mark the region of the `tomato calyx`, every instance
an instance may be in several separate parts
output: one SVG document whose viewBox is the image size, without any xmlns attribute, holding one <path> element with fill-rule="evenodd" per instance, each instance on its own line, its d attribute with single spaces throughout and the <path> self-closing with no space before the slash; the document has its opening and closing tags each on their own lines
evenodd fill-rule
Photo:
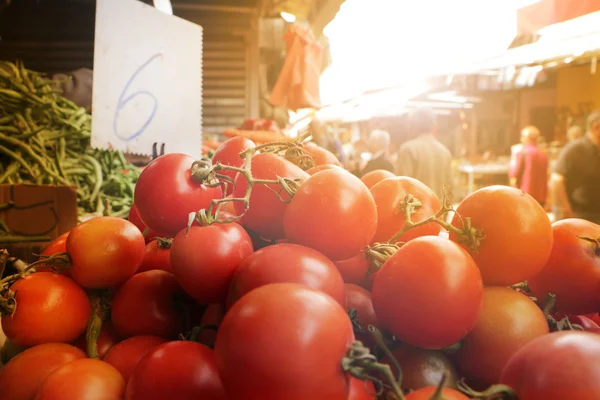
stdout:
<svg viewBox="0 0 600 400">
<path fill-rule="evenodd" d="M 596 257 L 600 257 L 600 237 L 596 238 L 596 239 L 583 236 L 578 236 L 578 238 L 587 242 L 590 244 L 593 254 Z"/>
<path fill-rule="evenodd" d="M 553 293 L 549 293 L 546 297 L 542 310 L 547 320 L 550 331 L 552 332 L 568 330 L 585 330 L 582 326 L 576 324 L 572 324 L 567 316 L 561 317 L 556 315 L 556 295 Z"/>
<path fill-rule="evenodd" d="M 305 171 L 316 166 L 316 164 L 311 154 L 302 146 L 302 142 L 310 137 L 311 133 L 310 132 L 302 135 L 290 142 L 273 142 L 258 146 L 257 147 L 263 153 L 274 153 L 282 156 Z"/>
<path fill-rule="evenodd" d="M 109 290 L 91 290 L 88 294 L 92 311 L 90 317 L 86 330 L 85 336 L 86 340 L 86 352 L 89 358 L 95 359 L 99 359 L 98 345 L 98 341 L 103 324 L 108 318 L 110 314 L 111 304 L 110 305 L 111 291 Z"/>
<path fill-rule="evenodd" d="M 183 334 L 179 335 L 179 340 L 185 340 L 203 344 L 210 348 L 214 348 L 214 346 L 203 342 L 198 338 L 203 331 L 210 330 L 217 332 L 218 330 L 218 325 L 202 325 L 198 326 L 192 328 L 187 334 Z"/>
<path fill-rule="evenodd" d="M 510 387 L 506 385 L 499 384 L 490 386 L 489 388 L 482 392 L 476 391 L 468 386 L 463 377 L 457 384 L 457 389 L 461 392 L 470 397 L 476 399 L 519 400 L 514 390 Z"/>
<path fill-rule="evenodd" d="M 376 243 L 371 246 L 368 246 L 365 251 L 365 255 L 370 261 L 369 275 L 378 271 L 389 258 L 398 251 L 400 247 L 403 243 L 400 242 L 396 243 L 382 242 L 384 243 Z"/>
<path fill-rule="evenodd" d="M 164 249 L 169 249 L 171 248 L 173 239 L 171 238 L 157 238 L 153 239 L 156 240 L 159 248 Z"/>
</svg>

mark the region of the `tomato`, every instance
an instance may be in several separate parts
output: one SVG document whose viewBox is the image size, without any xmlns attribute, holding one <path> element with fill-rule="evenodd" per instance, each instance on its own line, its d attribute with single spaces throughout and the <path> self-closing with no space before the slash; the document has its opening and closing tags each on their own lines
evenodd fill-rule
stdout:
<svg viewBox="0 0 600 400">
<path fill-rule="evenodd" d="M 224 317 L 225 313 L 225 307 L 220 304 L 213 304 L 207 307 L 200 321 L 199 327 L 216 326 L 218 327 L 221 323 Z M 217 331 L 212 329 L 204 329 L 199 333 L 198 338 L 199 342 L 208 346 L 213 347 L 216 341 Z"/>
<path fill-rule="evenodd" d="M 306 169 L 306 173 L 312 176 L 312 175 L 323 170 L 332 169 L 343 169 L 339 166 L 334 164 L 320 164 L 322 165 L 317 165 L 307 170 Z"/>
<path fill-rule="evenodd" d="M 90 315 L 90 304 L 85 291 L 70 279 L 61 275 L 48 272 L 38 272 L 25 277 L 15 282 L 9 289 L 15 293 L 16 307 L 14 313 L 2 317 L 2 327 L 7 338 L 22 347 L 28 347 L 40 344 L 54 342 L 72 342 L 84 332 Z"/>
<path fill-rule="evenodd" d="M 556 313 L 552 316 L 556 321 L 560 321 L 567 317 L 570 323 L 581 326 L 583 330 L 588 331 L 596 328 L 600 328 L 600 326 L 592 319 L 587 316 L 583 315 L 573 315 L 571 314 L 567 315 L 560 313 Z"/>
<path fill-rule="evenodd" d="M 227 303 L 229 307 L 247 293 L 258 287 L 274 283 L 299 283 L 328 294 L 344 306 L 346 302 L 344 282 L 333 262 L 317 251 L 300 245 L 283 243 L 266 247 L 255 252 L 247 257 L 241 264 L 232 281 Z"/>
<path fill-rule="evenodd" d="M 67 251 L 66 246 L 66 242 L 70 232 L 66 232 L 59 236 L 55 239 L 45 248 L 41 254 L 41 256 L 46 256 L 48 257 L 58 253 L 63 253 Z"/>
<path fill-rule="evenodd" d="M 134 336 L 117 344 L 110 349 L 103 359 L 107 363 L 117 369 L 125 381 L 127 383 L 136 366 L 143 357 L 160 345 L 166 342 L 164 338 L 153 336 Z"/>
<path fill-rule="evenodd" d="M 373 283 L 376 277 L 377 273 L 378 272 L 374 272 L 370 274 L 367 277 L 360 285 L 364 288 L 371 292 L 372 292 Z"/>
<path fill-rule="evenodd" d="M 441 207 L 441 202 L 435 193 L 424 184 L 417 180 L 409 177 L 400 176 L 386 179 L 376 184 L 370 189 L 375 200 L 378 215 L 377 230 L 372 242 L 386 242 L 393 238 L 405 225 L 406 218 L 402 208 L 406 196 L 411 195 L 422 204 L 411 217 L 412 222 L 420 222 L 437 213 Z M 405 242 L 421 236 L 437 236 L 440 232 L 442 227 L 438 224 L 434 222 L 409 230 L 400 237 L 398 241 Z"/>
<path fill-rule="evenodd" d="M 233 276 L 243 260 L 253 252 L 252 242 L 245 230 L 238 223 L 229 223 L 225 224 L 215 224 L 207 226 L 192 226 L 188 232 L 183 231 L 174 238 L 171 249 L 171 265 L 174 273 L 183 289 L 201 304 L 208 304 L 224 302 Z"/>
<path fill-rule="evenodd" d="M 357 312 L 356 318 L 360 324 L 361 327 L 366 330 L 369 325 L 378 326 L 377 318 L 372 302 L 371 293 L 358 285 L 352 284 L 345 284 L 346 300 L 346 307 L 347 311 L 354 308 Z"/>
<path fill-rule="evenodd" d="M 410 393 L 404 397 L 407 400 L 429 400 L 434 399 L 434 395 L 438 389 L 437 386 L 432 386 L 420 389 Z M 470 398 L 464 395 L 458 391 L 450 388 L 443 388 L 440 399 L 447 400 L 469 400 Z"/>
<path fill-rule="evenodd" d="M 0 370 L 0 392 L 3 400 L 28 400 L 33 399 L 46 377 L 56 369 L 65 364 L 73 360 L 85 358 L 86 354 L 75 347 L 67 344 L 59 343 L 41 344 L 40 345 L 27 349 L 15 357 L 2 368 Z"/>
<path fill-rule="evenodd" d="M 343 307 L 331 297 L 321 292 L 302 285 L 290 283 L 278 283 L 260 287 L 250 292 L 239 300 L 226 314 L 218 332 L 215 350 L 219 371 L 229 400 L 254 400 L 275 399 L 298 400 L 347 400 L 349 392 L 349 378 L 341 369 L 341 361 L 354 339 L 351 323 Z"/>
<path fill-rule="evenodd" d="M 109 364 L 100 360 L 90 359 L 78 359 L 63 365 L 53 371 L 43 383 L 35 400 L 121 400 L 125 390 L 125 383 L 119 372 Z"/>
<path fill-rule="evenodd" d="M 485 388 L 498 382 L 503 368 L 514 353 L 531 341 L 549 333 L 548 323 L 545 316 L 541 310 L 530 298 L 507 287 L 487 287 L 484 291 L 483 308 L 475 326 L 464 339 L 461 347 L 456 354 L 457 367 L 467 379 L 469 383 L 478 387 Z"/>
<path fill-rule="evenodd" d="M 213 165 L 220 164 L 238 167 L 243 167 L 244 160 L 240 157 L 240 153 L 247 149 L 254 148 L 256 143 L 246 138 L 239 136 L 228 139 L 217 148 L 212 156 L 212 161 Z M 217 173 L 227 176 L 234 182 L 238 172 L 224 170 Z M 227 195 L 230 195 L 233 191 L 233 184 L 228 184 L 224 187 Z"/>
<path fill-rule="evenodd" d="M 139 216 L 148 228 L 157 232 L 163 237 L 173 237 L 183 229 L 187 227 L 189 214 L 209 207 L 211 201 L 222 197 L 222 188 L 212 188 L 197 183 L 193 180 L 191 168 L 195 160 L 191 156 L 175 153 L 171 153 L 159 157 L 150 162 L 141 174 L 135 187 L 134 200 Z"/>
<path fill-rule="evenodd" d="M 141 219 L 138 212 L 136 204 L 134 203 L 131 207 L 128 216 L 128 221 L 134 224 L 140 231 L 140 232 L 144 233 L 145 230 L 148 229 L 147 227 Z"/>
<path fill-rule="evenodd" d="M 511 357 L 502 372 L 500 382 L 513 388 L 520 400 L 558 399 L 596 400 L 600 398 L 600 369 L 597 364 L 600 357 L 600 335 L 588 332 L 564 331 L 542 336 L 530 342 Z"/>
<path fill-rule="evenodd" d="M 376 184 L 388 178 L 392 178 L 396 176 L 394 173 L 387 170 L 380 169 L 369 172 L 361 177 L 361 181 L 370 189 Z"/>
<path fill-rule="evenodd" d="M 284 225 L 286 236 L 290 241 L 316 249 L 335 261 L 345 260 L 356 255 L 370 243 L 377 229 L 377 213 L 375 201 L 369 190 L 357 177 L 346 171 L 329 169 L 322 171 L 312 176 L 303 183 L 290 203 L 284 216 Z"/>
<path fill-rule="evenodd" d="M 593 321 L 595 323 L 600 326 L 600 315 L 597 313 L 593 313 L 591 314 L 587 314 L 586 317 L 587 317 Z"/>
<path fill-rule="evenodd" d="M 145 243 L 142 234 L 132 223 L 120 218 L 110 217 L 98 217 L 87 221 L 73 228 L 67 240 L 67 250 L 72 260 L 70 271 L 72 277 L 77 283 L 85 288 L 92 289 L 108 288 L 123 283 L 136 272 L 143 258 Z"/>
<path fill-rule="evenodd" d="M 304 148 L 310 155 L 317 166 L 327 164 L 331 164 L 340 166 L 342 165 L 336 156 L 331 152 L 319 146 L 313 142 L 306 142 L 302 144 Z"/>
<path fill-rule="evenodd" d="M 436 236 L 426 236 L 411 240 L 405 244 L 393 255 L 389 258 L 378 272 L 373 285 L 372 300 L 380 324 L 396 336 L 399 340 L 418 347 L 434 349 L 445 348 L 458 342 L 473 328 L 482 307 L 483 295 L 483 283 L 477 266 L 467 252 L 453 242 Z M 447 313 L 441 310 L 452 310 Z"/>
<path fill-rule="evenodd" d="M 125 400 L 162 400 L 166 399 L 189 400 L 222 400 L 226 399 L 221 381 L 217 371 L 214 352 L 206 346 L 191 341 L 175 341 L 160 345 L 149 353 L 139 362 L 129 380 L 126 391 Z"/>
<path fill-rule="evenodd" d="M 334 262 L 344 280 L 344 282 L 349 283 L 359 284 L 363 282 L 367 277 L 370 266 L 370 262 L 361 252 L 359 254 L 353 257 L 346 260 L 338 261 Z"/>
<path fill-rule="evenodd" d="M 151 240 L 145 247 L 144 255 L 141 263 L 137 271 L 137 273 L 153 270 L 163 270 L 168 272 L 172 272 L 170 261 L 170 244 L 165 244 L 169 242 L 158 240 Z"/>
<path fill-rule="evenodd" d="M 533 293 L 540 299 L 544 299 L 548 293 L 554 293 L 556 297 L 556 311 L 566 314 L 584 314 L 598 312 L 600 308 L 600 254 L 595 250 L 593 245 L 578 237 L 600 238 L 600 226 L 588 221 L 577 219 L 565 219 L 554 223 L 552 227 L 554 238 L 554 245 L 549 259 L 541 273 L 529 279 L 528 284 Z"/>
<path fill-rule="evenodd" d="M 535 277 L 544 267 L 550 256 L 553 243 L 552 227 L 546 212 L 534 198 L 520 190 L 505 186 L 491 186 L 480 189 L 466 197 L 458 206 L 451 225 L 462 228 L 462 223 L 458 215 L 470 218 L 474 228 L 482 230 L 484 237 L 477 251 L 469 251 L 480 269 L 485 284 L 492 286 L 508 286 Z M 460 242 L 460 238 L 451 232 L 450 239 Z"/>
<path fill-rule="evenodd" d="M 122 338 L 141 335 L 153 335 L 170 339 L 175 338 L 186 329 L 185 324 L 186 317 L 183 303 L 178 305 L 177 301 L 185 301 L 183 292 L 174 275 L 163 270 L 154 270 L 136 274 L 120 287 L 113 298 L 111 316 L 113 325 Z"/>
<path fill-rule="evenodd" d="M 117 332 L 110 321 L 105 321 L 102 326 L 99 335 L 97 342 L 98 355 L 101 360 L 113 346 L 117 344 L 121 340 Z M 73 344 L 78 348 L 87 353 L 87 342 L 86 338 L 85 333 L 77 339 Z"/>
<path fill-rule="evenodd" d="M 446 375 L 446 387 L 455 387 L 459 379 L 458 373 L 450 360 L 445 354 L 440 351 L 423 349 L 404 344 L 398 348 L 394 349 L 392 353 L 400 365 L 402 372 L 402 388 L 415 390 L 438 385 L 444 375 Z M 394 366 L 386 356 L 382 361 L 390 366 L 394 372 Z"/>
<path fill-rule="evenodd" d="M 350 378 L 350 392 L 347 400 L 372 400 L 376 399 L 376 394 L 377 392 L 372 382 L 370 381 L 364 381 L 354 378 Z"/>
<path fill-rule="evenodd" d="M 288 194 L 282 191 L 279 198 L 277 194 L 282 188 L 278 185 L 268 185 L 256 184 L 252 190 L 249 208 L 241 221 L 243 226 L 253 231 L 262 237 L 270 239 L 279 239 L 284 237 L 283 220 L 284 213 L 288 206 L 287 202 L 290 198 Z M 251 174 L 256 179 L 274 180 L 278 178 L 305 179 L 310 176 L 296 165 L 277 155 L 268 153 L 255 155 L 252 160 Z M 247 182 L 241 174 L 236 178 L 233 196 L 237 198 L 243 198 L 247 189 Z M 235 207 L 239 216 L 244 212 L 244 205 L 240 202 L 235 202 Z"/>
</svg>

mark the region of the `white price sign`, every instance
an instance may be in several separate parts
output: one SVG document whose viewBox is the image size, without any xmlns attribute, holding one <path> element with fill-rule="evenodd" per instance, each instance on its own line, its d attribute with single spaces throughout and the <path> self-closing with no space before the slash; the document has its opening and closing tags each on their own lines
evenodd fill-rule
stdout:
<svg viewBox="0 0 600 400">
<path fill-rule="evenodd" d="M 154 144 L 164 145 L 165 153 L 185 153 L 197 158 L 201 157 L 202 69 L 202 28 L 185 20 L 169 15 L 137 0 L 97 0 L 95 36 L 93 96 L 92 145 L 96 148 L 113 149 L 136 154 L 150 155 Z"/>
</svg>

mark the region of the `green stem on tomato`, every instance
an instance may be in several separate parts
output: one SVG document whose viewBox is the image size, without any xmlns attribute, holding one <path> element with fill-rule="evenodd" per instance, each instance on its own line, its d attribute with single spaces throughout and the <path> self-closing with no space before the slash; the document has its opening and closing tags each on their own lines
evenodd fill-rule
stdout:
<svg viewBox="0 0 600 400">
<path fill-rule="evenodd" d="M 375 327 L 369 324 L 368 330 L 376 344 L 383 352 L 393 365 L 396 373 L 396 381 L 397 386 L 401 388 L 402 384 L 403 376 L 402 368 L 390 349 L 386 344 L 383 336 L 381 332 Z"/>
<path fill-rule="evenodd" d="M 483 400 L 486 399 L 499 398 L 505 400 L 519 400 L 516 394 L 512 388 L 506 385 L 499 384 L 490 386 L 486 391 L 480 392 L 476 391 L 468 386 L 462 378 L 457 384 L 457 389 L 464 394 L 474 399 L 479 399 Z"/>
<path fill-rule="evenodd" d="M 104 321 L 108 319 L 110 305 L 109 304 L 106 291 L 93 291 L 89 293 L 91 309 L 91 313 L 86 330 L 85 336 L 86 340 L 86 352 L 89 358 L 95 359 L 99 359 L 98 345 L 98 341 Z"/>
</svg>

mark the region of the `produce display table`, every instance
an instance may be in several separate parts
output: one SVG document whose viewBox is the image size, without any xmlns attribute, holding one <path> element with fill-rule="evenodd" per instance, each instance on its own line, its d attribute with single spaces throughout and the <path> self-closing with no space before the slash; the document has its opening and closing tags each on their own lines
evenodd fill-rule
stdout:
<svg viewBox="0 0 600 400">
<path fill-rule="evenodd" d="M 509 171 L 509 164 L 493 163 L 489 163 L 487 164 L 463 164 L 458 166 L 458 170 L 463 173 L 467 174 L 467 194 L 471 194 L 476 190 L 475 183 L 475 175 L 502 175 L 507 176 Z"/>
</svg>

